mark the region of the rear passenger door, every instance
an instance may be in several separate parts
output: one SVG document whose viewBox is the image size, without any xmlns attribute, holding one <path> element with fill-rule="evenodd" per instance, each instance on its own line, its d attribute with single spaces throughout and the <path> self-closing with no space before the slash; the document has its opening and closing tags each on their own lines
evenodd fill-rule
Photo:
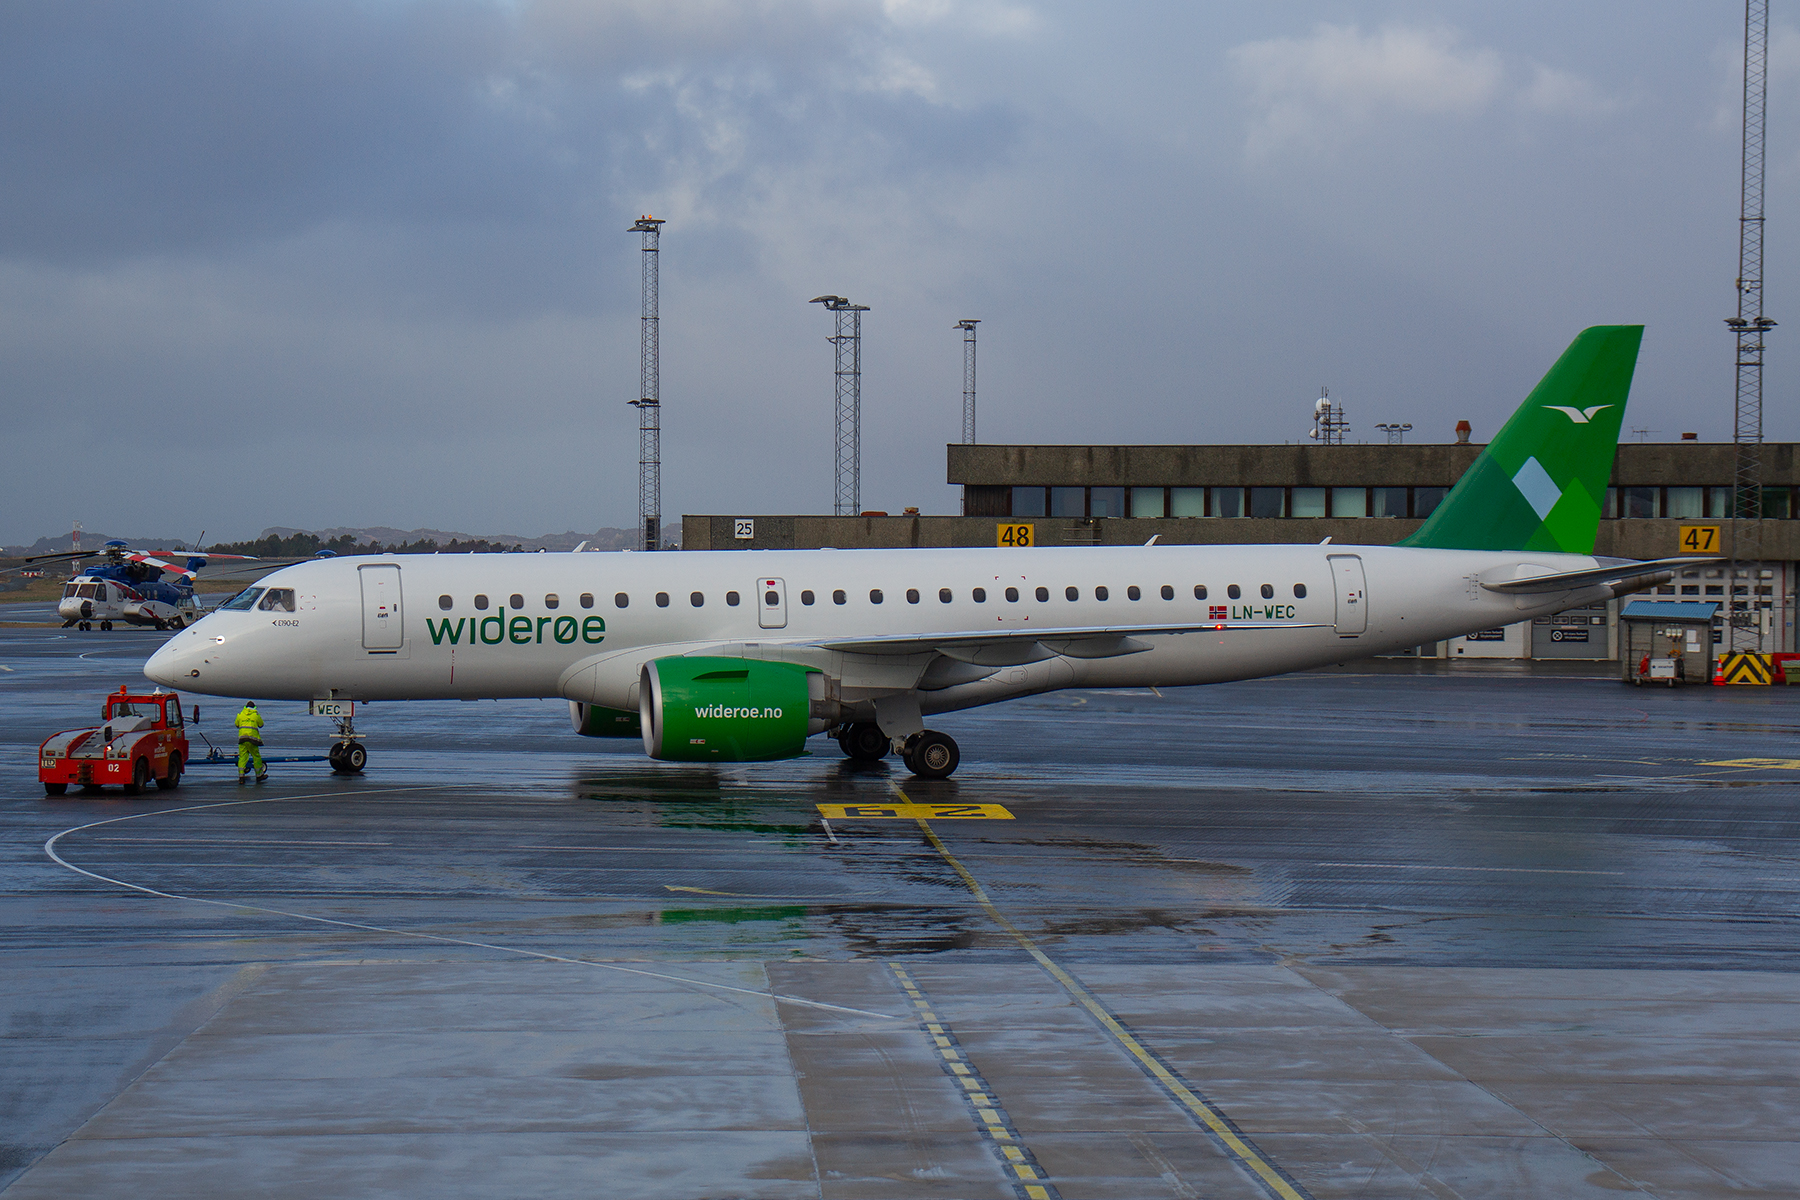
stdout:
<svg viewBox="0 0 1800 1200">
<path fill-rule="evenodd" d="M 786 621 L 785 583 L 783 579 L 762 578 L 757 587 L 759 622 L 760 628 L 771 629 L 785 628 Z"/>
</svg>

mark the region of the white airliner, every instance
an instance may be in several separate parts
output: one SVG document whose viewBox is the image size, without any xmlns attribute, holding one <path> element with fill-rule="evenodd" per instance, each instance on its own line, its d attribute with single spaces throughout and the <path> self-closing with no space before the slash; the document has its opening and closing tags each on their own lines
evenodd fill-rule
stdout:
<svg viewBox="0 0 1800 1200">
<path fill-rule="evenodd" d="M 1591 552 L 1642 327 L 1614 325 L 1583 332 L 1424 526 L 1401 546 L 1257 545 L 347 557 L 299 564 L 270 575 L 168 642 L 145 665 L 150 679 L 181 691 L 295 701 L 566 697 L 576 731 L 591 736 L 640 736 L 652 758 L 712 762 L 769 760 L 802 754 L 807 736 L 832 731 L 851 758 L 874 759 L 896 750 L 916 775 L 947 777 L 960 761 L 955 741 L 925 726 L 925 717 L 1061 688 L 1195 685 L 1264 676 L 1376 655 L 1606 599 L 1665 580 L 1673 563 L 1596 559 Z"/>
</svg>

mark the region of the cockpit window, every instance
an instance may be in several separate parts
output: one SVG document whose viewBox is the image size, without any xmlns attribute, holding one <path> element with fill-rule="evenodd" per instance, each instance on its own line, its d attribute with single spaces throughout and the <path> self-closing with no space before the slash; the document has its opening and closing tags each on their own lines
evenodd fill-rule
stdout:
<svg viewBox="0 0 1800 1200">
<path fill-rule="evenodd" d="M 62 594 L 64 598 L 76 597 L 79 585 L 71 583 L 66 585 Z"/>
<path fill-rule="evenodd" d="M 249 611 L 266 589 L 259 587 L 252 587 L 246 589 L 220 607 L 224 611 Z"/>
<path fill-rule="evenodd" d="M 271 588 L 258 605 L 258 609 L 262 611 L 276 611 L 295 612 L 295 593 L 293 589 L 283 588 Z"/>
<path fill-rule="evenodd" d="M 96 585 L 91 583 L 77 585 L 77 595 L 82 598 L 92 599 L 96 597 Z"/>
</svg>

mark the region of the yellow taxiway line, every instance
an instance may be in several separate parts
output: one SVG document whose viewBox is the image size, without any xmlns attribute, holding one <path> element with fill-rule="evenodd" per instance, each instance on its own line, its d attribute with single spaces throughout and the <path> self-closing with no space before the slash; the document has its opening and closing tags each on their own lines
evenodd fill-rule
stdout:
<svg viewBox="0 0 1800 1200">
<path fill-rule="evenodd" d="M 924 816 L 914 817 L 923 835 L 961 880 L 988 916 L 1022 947 L 1078 1003 L 1230 1153 L 1280 1200 L 1309 1200 L 1306 1194 L 1233 1127 L 1224 1114 L 1205 1098 L 1194 1091 L 1126 1029 L 1087 988 L 1045 954 L 1028 935 L 1019 929 L 995 906 L 979 882 L 946 847 Z M 896 785 L 895 792 L 910 805 L 910 798 Z"/>
</svg>

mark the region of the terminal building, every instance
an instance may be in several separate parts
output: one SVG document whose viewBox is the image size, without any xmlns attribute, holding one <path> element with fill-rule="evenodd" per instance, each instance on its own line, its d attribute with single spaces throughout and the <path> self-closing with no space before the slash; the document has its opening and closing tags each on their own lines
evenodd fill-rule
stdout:
<svg viewBox="0 0 1800 1200">
<path fill-rule="evenodd" d="M 949 445 L 947 479 L 963 491 L 963 516 L 870 513 L 859 516 L 690 515 L 683 518 L 685 549 L 753 549 L 994 546 L 1019 537 L 1008 528 L 1026 524 L 1036 545 L 1141 545 L 1154 536 L 1163 544 L 1317 543 L 1328 537 L 1340 545 L 1391 545 L 1418 528 L 1483 448 L 1462 441 L 1450 444 L 1305 445 Z M 1794 442 L 1764 444 L 1760 563 L 1731 572 L 1726 564 L 1696 565 L 1650 593 L 1416 649 L 1422 657 L 1616 659 L 1621 651 L 1619 611 L 1628 601 L 1719 602 L 1748 597 L 1763 619 L 1765 650 L 1795 651 L 1795 588 L 1800 579 L 1800 467 Z M 1636 559 L 1729 556 L 1733 550 L 1730 508 L 1736 449 L 1731 443 L 1621 443 L 1604 505 L 1595 554 Z M 1720 620 L 1714 620 L 1714 644 L 1723 644 Z"/>
</svg>

